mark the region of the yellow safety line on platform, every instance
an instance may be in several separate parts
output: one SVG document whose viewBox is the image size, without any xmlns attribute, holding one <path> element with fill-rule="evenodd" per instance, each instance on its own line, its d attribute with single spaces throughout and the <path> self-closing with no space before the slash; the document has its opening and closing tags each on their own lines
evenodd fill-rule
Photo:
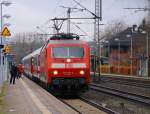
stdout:
<svg viewBox="0 0 150 114">
<path fill-rule="evenodd" d="M 44 105 L 32 91 L 22 79 L 20 79 L 21 82 L 25 88 L 32 99 L 33 101 L 39 109 L 43 114 L 52 114 L 52 112 L 51 112 L 47 109 L 48 108 L 44 106 Z"/>
</svg>

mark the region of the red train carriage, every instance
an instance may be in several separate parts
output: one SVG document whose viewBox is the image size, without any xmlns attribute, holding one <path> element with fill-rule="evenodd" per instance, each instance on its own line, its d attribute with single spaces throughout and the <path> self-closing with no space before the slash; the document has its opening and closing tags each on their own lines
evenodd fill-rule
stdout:
<svg viewBox="0 0 150 114">
<path fill-rule="evenodd" d="M 51 38 L 47 44 L 40 49 L 39 48 L 40 52 L 36 51 L 36 53 L 34 52 L 29 56 L 31 57 L 28 56 L 23 59 L 24 64 L 26 64 L 25 60 L 26 61 L 31 61 L 30 66 L 26 66 L 29 67 L 26 69 L 30 68 L 30 74 L 34 77 L 36 77 L 42 82 L 50 88 L 53 92 L 59 90 L 57 91 L 62 91 L 66 90 L 70 92 L 71 91 L 79 92 L 87 89 L 90 79 L 90 50 L 88 45 L 86 42 L 79 40 L 73 40 L 74 36 L 65 37 L 65 39 L 62 39 L 58 36 L 56 36 Z M 37 75 L 38 74 L 38 76 L 34 76 Z"/>
<path fill-rule="evenodd" d="M 30 77 L 31 78 L 35 79 L 39 79 L 40 71 L 40 66 L 39 59 L 41 48 L 38 49 L 32 53 L 28 55 L 22 59 L 22 62 L 24 66 L 24 73 Z"/>
</svg>

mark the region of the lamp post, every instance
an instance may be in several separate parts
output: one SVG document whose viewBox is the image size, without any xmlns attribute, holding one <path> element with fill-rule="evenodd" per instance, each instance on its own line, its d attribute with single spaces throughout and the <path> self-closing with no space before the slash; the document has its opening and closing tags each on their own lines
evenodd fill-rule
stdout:
<svg viewBox="0 0 150 114">
<path fill-rule="evenodd" d="M 9 15 L 5 15 L 3 16 L 3 4 L 4 6 L 8 6 L 11 5 L 11 2 L 8 1 L 2 1 L 2 2 L 0 2 L 0 12 L 1 14 L 0 14 L 0 18 L 1 18 L 1 33 L 3 28 L 3 17 L 8 18 L 11 17 Z M 1 39 L 0 39 L 1 40 L 1 45 L 3 45 L 3 42 L 2 42 L 2 35 L 1 35 Z M 1 57 L 0 58 L 2 58 L 1 53 L 0 54 Z M 1 62 L 1 63 L 3 63 Z M 2 60 L 2 59 L 1 59 Z"/>
<path fill-rule="evenodd" d="M 1 33 L 3 29 L 3 4 L 5 6 L 9 6 L 11 3 L 7 1 L 4 1 L 0 2 L 0 11 L 1 15 L 0 13 L 1 25 Z M 0 67 L 1 65 L 0 70 L 2 77 L 1 75 L 2 79 L 2 80 L 0 80 L 1 81 L 3 81 L 3 78 L 4 69 L 3 65 L 4 61 L 3 62 L 4 57 L 1 50 L 0 51 Z M 3 46 L 2 37 L 2 36 L 1 34 L 0 38 L 1 36 L 0 41 L 1 39 L 0 44 L 1 45 Z"/>
<path fill-rule="evenodd" d="M 147 78 L 149 75 L 149 41 L 148 36 L 149 38 L 148 32 L 146 32 L 147 34 L 146 33 L 147 41 Z"/>
<path fill-rule="evenodd" d="M 7 58 L 5 56 L 3 60 L 4 65 L 3 74 L 4 72 L 3 76 L 4 76 L 3 80 L 8 80 L 7 71 Z M 2 30 L 5 26 L 6 27 L 10 26 L 10 23 L 5 23 L 5 19 L 9 19 L 11 16 L 7 14 L 6 14 L 2 16 Z M 4 43 L 2 44 L 7 45 L 7 42 L 5 37 L 4 42 Z"/>
<path fill-rule="evenodd" d="M 133 73 L 132 74 L 133 70 L 133 39 L 131 35 L 131 77 Z"/>
<path fill-rule="evenodd" d="M 138 32 L 139 32 L 146 35 L 146 49 L 145 47 L 146 53 L 146 74 L 148 78 L 149 70 L 148 71 L 149 66 L 148 64 L 149 62 L 149 41 L 148 37 L 149 37 L 148 31 L 144 30 L 145 29 L 141 26 L 138 27 Z"/>
<path fill-rule="evenodd" d="M 108 48 L 108 59 L 109 57 L 108 61 L 109 61 L 110 57 L 110 43 L 107 39 L 105 42 L 107 44 Z M 110 70 L 111 66 L 109 62 L 109 73 L 111 73 Z"/>
<path fill-rule="evenodd" d="M 98 57 L 97 55 L 98 61 L 97 59 L 98 65 L 98 81 L 100 81 L 101 71 L 101 49 L 100 45 L 101 47 L 100 42 L 100 38 L 98 38 L 98 43 L 97 41 L 98 49 Z"/>
<path fill-rule="evenodd" d="M 115 41 L 118 41 L 118 73 L 120 73 L 120 42 L 119 38 L 115 38 Z"/>
<path fill-rule="evenodd" d="M 94 76 L 93 75 L 93 80 L 96 81 L 96 56 L 95 58 L 96 54 L 96 49 L 98 49 L 94 46 L 92 46 L 90 47 L 92 52 L 93 52 L 93 57 L 92 61 L 93 59 L 93 64 L 92 64 Z"/>
<path fill-rule="evenodd" d="M 133 71 L 133 39 L 132 35 L 127 34 L 126 37 L 129 38 L 130 38 L 130 57 L 131 61 L 130 70 L 131 70 L 130 74 L 132 77 Z"/>
<path fill-rule="evenodd" d="M 141 33 L 146 35 L 146 73 L 148 78 L 149 71 L 148 68 L 149 68 L 148 64 L 149 60 L 149 39 L 148 38 L 149 36 L 147 31 L 142 31 Z"/>
<path fill-rule="evenodd" d="M 147 77 L 149 74 L 149 41 L 148 36 L 149 38 L 148 31 L 146 36 L 147 38 Z"/>
<path fill-rule="evenodd" d="M 0 4 L 1 9 L 0 7 L 1 11 L 1 31 L 2 33 L 3 26 L 3 5 L 7 6 L 11 5 L 11 2 L 7 1 L 2 1 Z M 1 37 L 1 45 L 2 43 L 2 35 Z M 7 16 L 5 15 L 4 15 L 5 18 Z M 8 15 L 7 17 L 9 17 Z"/>
</svg>

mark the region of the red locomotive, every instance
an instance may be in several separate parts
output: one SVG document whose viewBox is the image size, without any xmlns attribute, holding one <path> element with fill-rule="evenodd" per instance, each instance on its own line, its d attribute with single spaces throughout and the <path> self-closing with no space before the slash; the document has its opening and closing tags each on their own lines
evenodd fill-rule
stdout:
<svg viewBox="0 0 150 114">
<path fill-rule="evenodd" d="M 57 34 L 50 38 L 46 44 L 41 48 L 37 50 L 23 58 L 24 70 L 25 74 L 26 74 L 33 79 L 43 84 L 53 92 L 62 92 L 66 91 L 66 93 L 71 92 L 75 93 L 79 93 L 83 91 L 88 89 L 88 85 L 90 81 L 90 50 L 88 45 L 86 42 L 79 40 L 79 37 L 75 35 L 71 34 Z"/>
</svg>

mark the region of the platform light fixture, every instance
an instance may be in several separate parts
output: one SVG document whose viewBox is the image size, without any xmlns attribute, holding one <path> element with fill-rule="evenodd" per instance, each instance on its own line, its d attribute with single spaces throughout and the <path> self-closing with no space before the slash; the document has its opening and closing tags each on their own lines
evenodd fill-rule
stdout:
<svg viewBox="0 0 150 114">
<path fill-rule="evenodd" d="M 2 0 L 1 5 L 10 6 L 12 3 L 9 1 L 3 1 Z"/>
<path fill-rule="evenodd" d="M 3 24 L 4 28 L 6 25 L 8 27 L 12 25 L 9 23 L 5 23 Z"/>
<path fill-rule="evenodd" d="M 6 14 L 1 17 L 9 19 L 11 16 L 12 15 Z"/>
</svg>

